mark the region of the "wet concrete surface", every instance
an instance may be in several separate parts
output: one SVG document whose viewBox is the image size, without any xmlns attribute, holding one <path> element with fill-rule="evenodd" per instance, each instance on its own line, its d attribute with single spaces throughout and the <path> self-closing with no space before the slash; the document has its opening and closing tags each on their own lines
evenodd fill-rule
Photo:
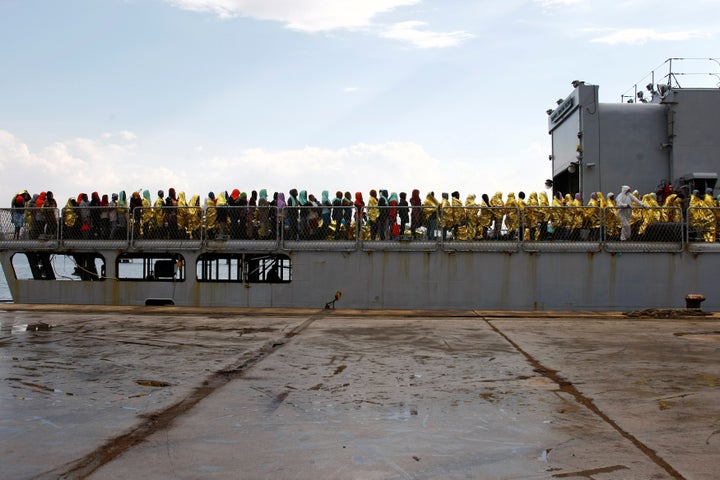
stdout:
<svg viewBox="0 0 720 480">
<path fill-rule="evenodd" d="M 0 454 L 3 478 L 316 479 L 541 479 L 561 478 L 610 479 L 717 479 L 720 456 L 720 316 L 656 319 L 627 318 L 617 314 L 505 314 L 489 312 L 396 312 L 184 310 L 166 309 L 50 309 L 9 308 L 0 312 Z"/>
</svg>

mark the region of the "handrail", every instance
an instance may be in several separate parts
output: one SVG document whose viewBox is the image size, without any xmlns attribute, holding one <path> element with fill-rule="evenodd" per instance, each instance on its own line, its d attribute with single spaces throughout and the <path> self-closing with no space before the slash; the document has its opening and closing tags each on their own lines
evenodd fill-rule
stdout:
<svg viewBox="0 0 720 480">
<path fill-rule="evenodd" d="M 52 209 L 44 208 L 0 209 L 0 249 L 29 248 L 152 248 L 298 250 L 368 250 L 511 250 L 519 248 L 534 250 L 542 246 L 575 244 L 577 248 L 616 250 L 619 245 L 661 245 L 661 251 L 684 249 L 686 245 L 704 244 L 703 251 L 714 251 L 719 245 L 717 232 L 720 228 L 720 208 L 690 207 L 684 211 L 677 207 L 655 207 L 633 208 L 630 221 L 632 234 L 627 241 L 619 241 L 621 224 L 617 207 L 566 206 L 484 207 L 474 205 L 463 207 L 409 207 L 301 206 L 279 209 L 273 206 L 255 207 L 142 207 L 132 211 L 118 208 L 114 215 L 107 217 L 96 207 Z"/>
</svg>

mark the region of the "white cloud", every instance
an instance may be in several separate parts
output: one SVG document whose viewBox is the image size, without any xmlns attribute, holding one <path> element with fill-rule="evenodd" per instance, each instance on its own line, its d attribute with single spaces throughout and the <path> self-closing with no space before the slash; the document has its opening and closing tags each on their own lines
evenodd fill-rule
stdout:
<svg viewBox="0 0 720 480">
<path fill-rule="evenodd" d="M 546 8 L 551 7 L 563 7 L 576 4 L 581 3 L 582 0 L 533 0 L 542 7 Z"/>
<path fill-rule="evenodd" d="M 382 37 L 398 40 L 410 43 L 419 48 L 434 48 L 455 47 L 474 36 L 464 31 L 446 32 L 435 32 L 420 29 L 427 23 L 418 21 L 407 21 L 394 24 L 385 29 L 381 34 Z"/>
<path fill-rule="evenodd" d="M 130 131 L 120 131 L 119 134 L 121 138 L 127 141 L 131 141 L 136 139 L 137 138 L 136 134 Z"/>
<path fill-rule="evenodd" d="M 0 184 L 0 191 L 15 191 L 26 188 L 32 193 L 48 190 L 60 192 L 64 195 L 75 195 L 81 191 L 106 189 L 110 191 L 129 178 L 141 181 L 144 177 L 143 169 L 133 169 L 132 160 L 136 146 L 124 143 L 114 143 L 109 140 L 116 134 L 109 133 L 100 135 L 100 139 L 79 138 L 55 142 L 38 150 L 34 151 L 20 139 L 6 131 L 0 131 L 0 170 L 4 170 Z"/>
<path fill-rule="evenodd" d="M 293 29 L 310 32 L 315 32 L 339 29 L 354 29 L 368 26 L 374 17 L 379 14 L 393 10 L 399 7 L 417 4 L 421 0 L 365 0 L 361 1 L 349 0 L 336 1 L 316 0 L 167 0 L 172 4 L 183 9 L 200 12 L 204 11 L 216 14 L 222 18 L 228 18 L 240 16 L 281 22 Z"/>
<path fill-rule="evenodd" d="M 636 28 L 632 29 L 626 29 L 615 31 L 610 34 L 592 39 L 591 41 L 595 43 L 604 43 L 612 45 L 625 44 L 637 45 L 653 41 L 682 41 L 697 38 L 709 37 L 711 34 L 697 31 L 674 31 L 662 32 L 651 29 Z"/>
<path fill-rule="evenodd" d="M 422 0 L 337 0 L 330 2 L 323 0 L 280 0 L 271 2 L 266 0 L 167 0 L 172 4 L 183 9 L 200 12 L 204 11 L 211 12 L 222 18 L 247 17 L 284 23 L 290 29 L 307 32 L 325 32 L 342 29 L 376 32 L 382 37 L 406 42 L 420 48 L 439 48 L 456 46 L 473 36 L 463 31 L 439 32 L 419 30 L 425 23 L 417 21 L 402 22 L 388 26 L 374 23 L 373 19 L 379 15 L 402 7 L 418 4 Z"/>
<path fill-rule="evenodd" d="M 162 152 L 157 154 L 127 143 L 113 143 L 102 136 L 97 139 L 79 138 L 56 142 L 35 151 L 9 132 L 0 131 L 0 191 L 12 193 L 26 188 L 32 193 L 51 190 L 63 205 L 69 196 L 76 197 L 79 192 L 107 194 L 125 189 L 127 193 L 140 189 L 147 189 L 154 195 L 158 189 L 174 188 L 187 193 L 188 198 L 197 193 L 204 199 L 208 191 L 218 192 L 238 188 L 242 191 L 261 190 L 288 192 L 293 187 L 319 196 L 323 190 L 361 191 L 365 197 L 371 188 L 411 192 L 415 187 L 425 194 L 432 189 L 436 193 L 460 190 L 463 198 L 469 193 L 493 193 L 496 189 L 506 191 L 534 188 L 537 182 L 526 179 L 546 178 L 546 164 L 540 162 L 531 169 L 524 163 L 516 165 L 511 158 L 494 158 L 484 155 L 480 157 L 439 159 L 434 157 L 419 143 L 395 141 L 372 144 L 362 143 L 336 148 L 308 147 L 282 150 L 252 148 L 233 153 L 175 145 L 169 151 L 162 145 Z M 547 148 L 538 146 L 527 155 L 532 157 Z M 501 172 L 489 167 L 498 164 L 506 165 Z M 482 191 L 491 185 L 493 192 Z"/>
<path fill-rule="evenodd" d="M 344 87 L 343 90 L 345 92 L 349 92 L 349 93 L 358 91 L 360 89 L 357 87 L 350 86 L 348 87 Z"/>
</svg>

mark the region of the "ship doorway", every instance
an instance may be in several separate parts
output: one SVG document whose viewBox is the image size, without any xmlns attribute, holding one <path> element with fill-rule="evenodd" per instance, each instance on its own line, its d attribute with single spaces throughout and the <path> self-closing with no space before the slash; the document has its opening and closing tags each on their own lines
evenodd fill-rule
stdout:
<svg viewBox="0 0 720 480">
<path fill-rule="evenodd" d="M 575 168 L 573 173 L 566 169 L 554 177 L 553 182 L 553 196 L 557 192 L 561 192 L 563 196 L 569 193 L 573 198 L 576 193 L 580 192 L 580 175 L 579 168 Z"/>
</svg>

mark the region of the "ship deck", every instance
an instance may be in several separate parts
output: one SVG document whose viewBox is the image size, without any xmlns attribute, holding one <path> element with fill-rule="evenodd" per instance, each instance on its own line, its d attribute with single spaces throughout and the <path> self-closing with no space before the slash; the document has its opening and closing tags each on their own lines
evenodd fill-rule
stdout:
<svg viewBox="0 0 720 480">
<path fill-rule="evenodd" d="M 720 380 L 720 315 L 677 310 L 636 312 L 635 317 L 620 313 L 473 311 L 385 311 L 147 307 L 111 307 L 1 305 L 0 316 L 1 391 L 0 412 L 0 453 L 6 478 L 290 478 L 295 479 L 414 478 L 524 478 L 713 478 L 720 467 L 720 419 L 717 397 Z"/>
</svg>

